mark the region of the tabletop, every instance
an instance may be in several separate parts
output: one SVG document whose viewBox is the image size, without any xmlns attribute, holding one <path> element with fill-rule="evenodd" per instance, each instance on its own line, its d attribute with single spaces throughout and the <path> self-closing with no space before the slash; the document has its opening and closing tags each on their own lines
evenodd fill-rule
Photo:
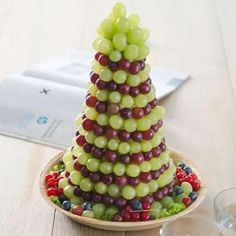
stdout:
<svg viewBox="0 0 236 236">
<path fill-rule="evenodd" d="M 220 190 L 235 186 L 236 144 L 236 50 L 235 42 L 236 38 L 236 2 L 232 0 L 149 0 L 142 1 L 133 0 L 124 1 L 129 11 L 138 13 L 142 20 L 142 24 L 151 30 L 150 42 L 151 52 L 148 60 L 153 65 L 190 72 L 192 78 L 186 84 L 173 94 L 160 102 L 167 108 L 167 117 L 165 122 L 167 142 L 198 164 L 200 171 L 207 183 L 208 193 L 205 201 L 194 214 L 199 214 L 213 219 L 213 199 Z M 20 0 L 0 0 L 0 79 L 4 79 L 9 72 L 20 72 L 31 64 L 56 55 L 67 48 L 74 48 L 91 49 L 91 43 L 96 34 L 95 29 L 98 24 L 110 10 L 115 1 L 105 0 L 96 1 L 92 0 Z M 134 236 L 143 235 L 143 232 L 112 232 L 93 229 L 73 222 L 51 208 L 42 199 L 39 192 L 39 175 L 42 168 L 59 150 L 7 137 L 0 136 L 0 235 L 44 235 L 98 235 Z M 144 232 L 146 236 L 158 235 L 159 228 Z"/>
</svg>

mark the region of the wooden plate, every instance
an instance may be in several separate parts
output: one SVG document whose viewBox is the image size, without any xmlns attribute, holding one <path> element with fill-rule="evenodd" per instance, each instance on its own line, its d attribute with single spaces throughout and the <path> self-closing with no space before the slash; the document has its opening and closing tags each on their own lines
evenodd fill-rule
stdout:
<svg viewBox="0 0 236 236">
<path fill-rule="evenodd" d="M 77 222 L 88 226 L 105 230 L 120 231 L 132 231 L 145 230 L 154 228 L 159 227 L 164 223 L 174 220 L 179 217 L 183 216 L 191 212 L 197 208 L 204 199 L 206 195 L 207 190 L 204 182 L 202 178 L 200 177 L 195 164 L 193 162 L 186 158 L 181 154 L 174 150 L 171 150 L 172 152 L 171 156 L 175 163 L 182 161 L 189 166 L 196 172 L 199 177 L 202 186 L 198 193 L 198 197 L 196 201 L 183 211 L 175 215 L 169 217 L 161 218 L 161 219 L 142 222 L 120 222 L 104 221 L 92 218 L 89 218 L 75 215 L 70 212 L 66 211 L 59 207 L 51 201 L 48 197 L 46 193 L 46 189 L 47 187 L 44 180 L 44 176 L 50 171 L 52 166 L 53 166 L 60 161 L 63 155 L 63 152 L 60 153 L 51 160 L 45 167 L 40 176 L 40 190 L 43 197 L 46 202 L 54 208 L 59 211 L 73 220 Z"/>
</svg>

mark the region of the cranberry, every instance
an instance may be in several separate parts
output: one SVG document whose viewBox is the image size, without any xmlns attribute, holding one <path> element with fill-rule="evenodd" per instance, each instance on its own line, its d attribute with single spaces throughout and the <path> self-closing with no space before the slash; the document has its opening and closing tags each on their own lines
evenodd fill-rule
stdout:
<svg viewBox="0 0 236 236">
<path fill-rule="evenodd" d="M 150 220 L 150 216 L 149 213 L 145 212 L 141 212 L 140 219 L 141 217 L 141 221 L 146 221 Z"/>
<path fill-rule="evenodd" d="M 127 221 L 126 222 L 130 221 L 131 216 L 129 212 L 125 211 L 123 214 L 123 221 Z"/>
<path fill-rule="evenodd" d="M 189 206 L 192 202 L 190 198 L 191 197 L 185 197 L 182 199 L 182 203 L 186 205 L 187 206 Z"/>
</svg>

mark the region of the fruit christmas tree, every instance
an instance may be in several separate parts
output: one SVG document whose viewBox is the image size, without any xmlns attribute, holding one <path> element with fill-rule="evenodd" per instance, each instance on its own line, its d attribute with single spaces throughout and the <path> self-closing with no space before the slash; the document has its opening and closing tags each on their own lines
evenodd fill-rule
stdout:
<svg viewBox="0 0 236 236">
<path fill-rule="evenodd" d="M 150 32 L 145 28 L 139 28 L 139 18 L 136 14 L 126 15 L 126 9 L 122 3 L 117 3 L 113 8 L 111 13 L 106 19 L 102 21 L 97 30 L 99 37 L 94 40 L 93 46 L 97 52 L 92 63 L 91 81 L 88 86 L 88 92 L 85 99 L 85 104 L 81 113 L 76 120 L 78 128 L 72 147 L 66 151 L 61 162 L 54 166 L 52 170 L 45 178 L 48 187 L 47 193 L 51 200 L 65 210 L 70 211 L 74 214 L 103 220 L 122 221 L 144 221 L 172 215 L 183 210 L 196 199 L 197 195 L 196 191 L 200 188 L 200 183 L 196 176 L 189 167 L 182 163 L 176 167 L 171 157 L 171 152 L 166 146 L 162 128 L 165 111 L 156 98 L 155 89 L 149 76 L 150 65 L 145 62 L 149 51 L 146 41 Z"/>
</svg>

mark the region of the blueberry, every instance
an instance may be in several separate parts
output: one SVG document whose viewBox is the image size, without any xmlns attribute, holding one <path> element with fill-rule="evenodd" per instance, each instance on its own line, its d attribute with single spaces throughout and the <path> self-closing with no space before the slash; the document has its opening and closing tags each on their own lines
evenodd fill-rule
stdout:
<svg viewBox="0 0 236 236">
<path fill-rule="evenodd" d="M 142 203 L 141 202 L 137 200 L 134 200 L 131 202 L 131 206 L 132 210 L 142 210 Z"/>
<path fill-rule="evenodd" d="M 179 165 L 176 166 L 178 166 L 182 169 L 184 169 L 186 166 L 187 165 L 182 162 L 181 162 L 177 164 Z"/>
<path fill-rule="evenodd" d="M 175 189 L 176 196 L 177 195 L 178 195 L 182 193 L 183 193 L 183 189 L 179 186 L 178 185 Z"/>
<path fill-rule="evenodd" d="M 190 198 L 192 202 L 196 200 L 198 195 L 196 192 L 191 192 L 189 195 Z"/>
<path fill-rule="evenodd" d="M 69 211 L 71 208 L 71 203 L 68 201 L 64 201 L 62 204 L 62 208 L 65 210 Z"/>
<path fill-rule="evenodd" d="M 191 168 L 186 166 L 187 167 L 183 167 L 185 168 L 183 169 L 187 176 L 188 175 L 191 173 L 192 173 L 192 169 Z"/>
<path fill-rule="evenodd" d="M 91 210 L 92 208 L 92 203 L 90 202 L 85 202 L 82 206 L 84 210 Z"/>
<path fill-rule="evenodd" d="M 61 204 L 65 201 L 67 201 L 68 200 L 66 196 L 64 195 L 60 195 L 58 198 Z"/>
</svg>

